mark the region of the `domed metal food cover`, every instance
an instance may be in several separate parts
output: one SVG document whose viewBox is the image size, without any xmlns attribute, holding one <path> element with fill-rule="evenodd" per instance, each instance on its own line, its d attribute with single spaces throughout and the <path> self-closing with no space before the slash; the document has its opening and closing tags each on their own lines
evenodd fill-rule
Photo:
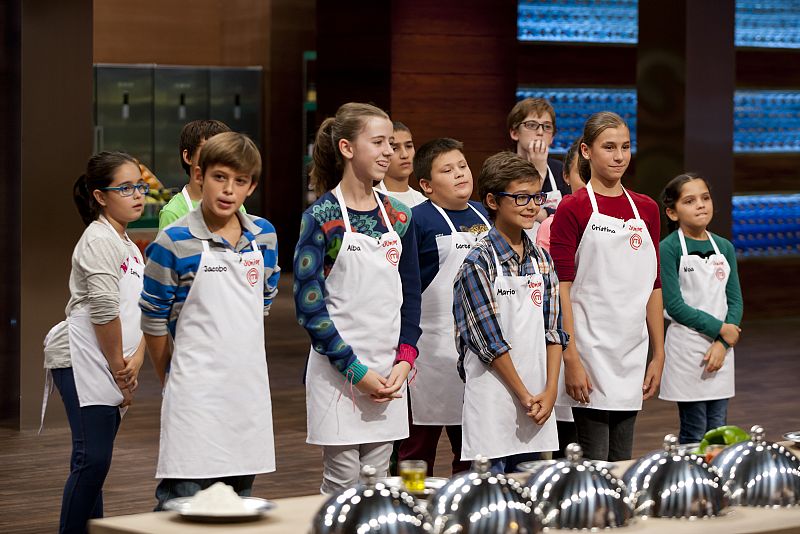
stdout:
<svg viewBox="0 0 800 534">
<path fill-rule="evenodd" d="M 636 516 L 671 518 L 696 518 L 717 516 L 728 506 L 729 500 L 718 473 L 711 469 L 702 457 L 679 450 L 678 439 L 672 433 L 664 437 L 664 449 L 650 453 L 640 459 L 630 466 L 623 476 Z"/>
<path fill-rule="evenodd" d="M 426 534 L 430 532 L 430 524 L 424 511 L 410 494 L 397 488 L 392 488 L 376 480 L 376 470 L 370 466 L 364 466 L 361 471 L 362 483 L 338 493 L 329 498 L 314 517 L 311 530 L 312 534 L 365 534 L 369 533 L 392 534 Z"/>
<path fill-rule="evenodd" d="M 573 443 L 566 447 L 566 458 L 533 474 L 526 483 L 530 490 L 530 494 L 542 519 L 544 527 L 560 529 L 598 529 L 626 526 L 634 517 L 625 486 L 605 468 L 595 466 L 591 461 L 583 460 L 581 447 Z"/>
<path fill-rule="evenodd" d="M 730 492 L 732 505 L 765 507 L 795 506 L 800 504 L 800 460 L 782 445 L 765 441 L 763 428 L 757 425 L 751 428 L 751 440 L 732 445 L 722 451 L 711 463 L 719 471 L 726 489 Z"/>
<path fill-rule="evenodd" d="M 429 511 L 433 518 L 433 533 L 440 534 L 535 534 L 541 531 L 540 526 L 526 491 L 519 483 L 503 474 L 490 472 L 490 460 L 480 457 L 474 462 L 472 471 L 453 478 L 432 496 L 429 506 Z"/>
</svg>

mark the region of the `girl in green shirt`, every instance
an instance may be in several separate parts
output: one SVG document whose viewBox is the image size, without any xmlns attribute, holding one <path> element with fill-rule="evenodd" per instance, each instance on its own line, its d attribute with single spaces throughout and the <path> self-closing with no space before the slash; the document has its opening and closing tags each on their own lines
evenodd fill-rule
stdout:
<svg viewBox="0 0 800 534">
<path fill-rule="evenodd" d="M 671 321 L 665 340 L 666 361 L 662 379 L 660 398 L 678 402 L 680 421 L 680 443 L 698 443 L 707 431 L 726 424 L 728 399 L 734 395 L 734 346 L 739 340 L 743 305 L 734 248 L 730 241 L 707 230 L 713 216 L 713 203 L 708 183 L 701 176 L 686 173 L 669 181 L 662 194 L 662 201 L 672 231 L 661 243 L 661 274 L 665 313 Z"/>
</svg>

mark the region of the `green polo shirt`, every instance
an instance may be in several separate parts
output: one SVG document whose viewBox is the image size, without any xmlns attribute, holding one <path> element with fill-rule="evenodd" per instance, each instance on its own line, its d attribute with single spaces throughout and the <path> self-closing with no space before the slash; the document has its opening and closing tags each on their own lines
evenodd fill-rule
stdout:
<svg viewBox="0 0 800 534">
<path fill-rule="evenodd" d="M 662 289 L 665 309 L 674 320 L 713 339 L 718 339 L 728 346 L 718 335 L 724 321 L 722 321 L 701 310 L 687 305 L 681 294 L 679 282 L 679 267 L 682 254 L 678 233 L 674 231 L 660 242 L 660 254 Z M 736 325 L 740 325 L 743 313 L 743 300 L 739 281 L 735 251 L 733 244 L 725 238 L 712 234 L 721 252 L 729 263 L 731 270 L 726 286 L 728 310 L 724 322 Z M 688 253 L 704 257 L 714 253 L 713 246 L 709 240 L 697 240 L 687 237 L 685 239 Z"/>
<path fill-rule="evenodd" d="M 180 218 L 189 213 L 190 210 L 196 208 L 200 201 L 192 201 L 192 208 L 189 207 L 182 193 L 178 191 L 171 199 L 159 212 L 159 222 L 158 226 L 159 230 L 163 230 L 167 226 L 178 220 Z M 243 204 L 239 210 L 243 213 L 247 213 Z"/>
</svg>

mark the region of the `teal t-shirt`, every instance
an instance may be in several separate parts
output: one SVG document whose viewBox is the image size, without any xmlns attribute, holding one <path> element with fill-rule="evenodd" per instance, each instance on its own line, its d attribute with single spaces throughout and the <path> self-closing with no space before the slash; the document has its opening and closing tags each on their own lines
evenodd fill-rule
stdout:
<svg viewBox="0 0 800 534">
<path fill-rule="evenodd" d="M 173 196 L 170 200 L 159 212 L 159 222 L 158 226 L 159 230 L 163 230 L 167 226 L 189 213 L 190 209 L 182 193 L 182 191 Z M 196 208 L 200 201 L 192 201 L 192 209 Z M 247 213 L 243 204 L 239 210 L 243 213 Z"/>
<path fill-rule="evenodd" d="M 713 339 L 719 339 L 719 332 L 724 322 L 701 310 L 687 305 L 682 296 L 679 283 L 679 269 L 682 252 L 678 232 L 674 231 L 660 242 L 660 263 L 664 308 L 673 320 Z M 731 271 L 726 287 L 728 310 L 724 323 L 739 325 L 743 314 L 743 303 L 734 247 L 730 241 L 715 234 L 711 235 L 730 265 Z M 715 252 L 710 240 L 695 240 L 685 235 L 687 253 L 707 257 Z"/>
</svg>

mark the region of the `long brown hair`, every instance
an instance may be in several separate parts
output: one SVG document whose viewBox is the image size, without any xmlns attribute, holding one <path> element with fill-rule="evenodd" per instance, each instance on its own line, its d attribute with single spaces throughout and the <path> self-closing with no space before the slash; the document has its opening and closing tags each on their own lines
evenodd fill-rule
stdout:
<svg viewBox="0 0 800 534">
<path fill-rule="evenodd" d="M 342 138 L 353 142 L 363 128 L 367 119 L 371 117 L 390 118 L 385 112 L 376 106 L 370 104 L 350 102 L 343 105 L 337 110 L 335 117 L 329 117 L 323 121 L 316 135 L 312 156 L 310 175 L 316 194 L 320 196 L 335 187 L 342 177 L 344 161 L 338 145 Z"/>
<path fill-rule="evenodd" d="M 581 142 L 590 148 L 594 142 L 601 133 L 607 129 L 623 126 L 629 129 L 623 118 L 614 112 L 607 111 L 603 111 L 592 114 L 585 124 Z M 590 162 L 583 155 L 582 150 L 578 149 L 578 163 L 579 173 L 582 168 L 588 171 L 586 178 L 587 183 L 591 177 Z M 583 173 L 580 177 L 584 178 Z"/>
</svg>

